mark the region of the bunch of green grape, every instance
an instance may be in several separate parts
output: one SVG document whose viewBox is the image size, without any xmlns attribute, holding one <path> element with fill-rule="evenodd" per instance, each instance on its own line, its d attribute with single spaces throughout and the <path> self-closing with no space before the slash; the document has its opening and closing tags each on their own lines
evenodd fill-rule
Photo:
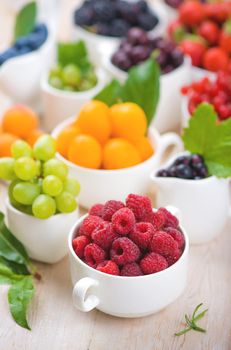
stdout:
<svg viewBox="0 0 231 350">
<path fill-rule="evenodd" d="M 14 143 L 11 150 L 13 158 L 0 158 L 0 179 L 11 181 L 8 190 L 9 199 L 12 206 L 21 211 L 27 214 L 33 215 L 40 219 L 46 219 L 57 213 L 69 213 L 74 211 L 77 207 L 77 203 L 76 198 L 80 191 L 80 187 L 79 182 L 72 178 L 68 178 L 68 169 L 65 163 L 55 158 L 56 149 L 55 140 L 49 135 L 43 135 L 37 140 L 32 149 L 26 141 L 19 140 Z"/>
<path fill-rule="evenodd" d="M 63 67 L 59 65 L 54 66 L 50 71 L 49 76 L 49 83 L 53 88 L 69 91 L 77 92 L 86 91 L 93 88 L 97 84 L 97 79 L 96 75 L 92 66 L 90 66 L 87 70 L 83 71 L 80 67 L 74 64 L 69 64 Z"/>
</svg>

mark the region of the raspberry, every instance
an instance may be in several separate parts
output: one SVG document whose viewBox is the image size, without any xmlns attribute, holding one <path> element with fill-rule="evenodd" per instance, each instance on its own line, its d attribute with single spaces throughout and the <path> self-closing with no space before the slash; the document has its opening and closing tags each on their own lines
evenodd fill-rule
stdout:
<svg viewBox="0 0 231 350">
<path fill-rule="evenodd" d="M 137 244 L 139 248 L 146 249 L 148 246 L 155 232 L 153 225 L 150 223 L 141 222 L 136 224 L 135 225 L 134 229 L 132 232 L 129 237 L 133 242 Z"/>
<path fill-rule="evenodd" d="M 79 258 L 83 258 L 84 254 L 84 250 L 87 244 L 88 245 L 90 243 L 90 239 L 88 237 L 84 236 L 79 236 L 74 239 L 73 238 L 72 246 L 73 244 L 73 248 L 76 254 Z"/>
<path fill-rule="evenodd" d="M 174 228 L 170 227 L 168 227 L 164 229 L 166 233 L 170 234 L 172 237 L 178 244 L 179 249 L 182 249 L 184 246 L 185 242 L 183 234 L 178 230 Z"/>
<path fill-rule="evenodd" d="M 135 217 L 133 213 L 130 209 L 126 208 L 123 208 L 119 210 L 112 216 L 112 222 L 113 230 L 117 233 L 123 236 L 123 235 L 127 235 L 133 230 L 135 223 Z"/>
<path fill-rule="evenodd" d="M 139 276 L 143 275 L 143 274 L 140 267 L 137 263 L 133 262 L 135 263 L 129 263 L 123 266 L 123 267 L 121 271 L 121 276 Z"/>
<path fill-rule="evenodd" d="M 82 235 L 91 236 L 92 232 L 103 222 L 103 220 L 97 216 L 90 215 L 86 217 L 81 226 L 79 230 L 79 235 Z"/>
<path fill-rule="evenodd" d="M 143 273 L 147 275 L 148 274 L 150 274 L 158 272 L 167 268 L 168 266 L 168 264 L 165 258 L 162 256 L 156 253 L 152 253 L 148 254 L 142 259 L 140 263 L 140 267 Z"/>
<path fill-rule="evenodd" d="M 102 217 L 103 210 L 104 206 L 103 204 L 96 204 L 92 206 L 89 212 L 89 215 L 98 216 L 98 217 Z"/>
<path fill-rule="evenodd" d="M 153 213 L 152 219 L 151 222 L 153 225 L 156 231 L 158 231 L 162 229 L 165 223 L 165 217 L 164 213 L 158 210 L 157 212 Z"/>
<path fill-rule="evenodd" d="M 120 273 L 120 271 L 118 265 L 114 262 L 110 260 L 106 260 L 98 264 L 98 265 L 96 269 L 99 271 L 109 274 L 114 275 L 119 275 Z"/>
<path fill-rule="evenodd" d="M 113 242 L 112 247 L 110 252 L 111 260 L 118 264 L 119 265 L 124 265 L 128 263 L 134 262 L 138 260 L 140 256 L 140 251 L 137 245 L 130 240 L 129 238 L 125 237 L 122 237 L 118 238 Z"/>
<path fill-rule="evenodd" d="M 151 241 L 150 245 L 150 249 L 151 251 L 159 254 L 164 256 L 165 257 L 171 257 L 178 248 L 178 244 L 173 238 L 171 235 L 162 231 L 159 231 L 155 233 Z"/>
<path fill-rule="evenodd" d="M 171 256 L 169 255 L 170 256 L 166 256 L 166 260 L 167 260 L 169 266 L 173 265 L 176 261 L 178 261 L 182 253 L 181 253 L 180 249 L 177 248 L 176 250 L 172 252 Z"/>
<path fill-rule="evenodd" d="M 104 249 L 106 249 L 110 248 L 112 243 L 118 236 L 113 230 L 112 228 L 112 224 L 107 222 L 104 222 L 98 226 L 93 232 L 92 234 L 92 238 L 96 244 L 97 244 Z"/>
<path fill-rule="evenodd" d="M 152 217 L 152 213 L 153 213 L 152 209 L 152 205 L 150 199 L 146 196 L 141 196 L 133 194 L 131 194 L 127 197 L 126 202 L 126 206 L 133 211 L 134 214 L 137 221 L 150 221 L 150 217 Z"/>
<path fill-rule="evenodd" d="M 111 221 L 113 214 L 119 210 L 120 209 L 126 206 L 120 201 L 112 200 L 110 200 L 106 202 L 104 206 L 102 215 L 103 219 L 107 221 Z"/>
<path fill-rule="evenodd" d="M 165 226 L 168 226 L 176 228 L 179 226 L 179 222 L 177 218 L 173 215 L 165 208 L 159 208 L 158 211 L 159 212 L 163 213 L 165 216 Z"/>
<path fill-rule="evenodd" d="M 84 250 L 84 257 L 86 262 L 89 266 L 94 267 L 105 260 L 106 254 L 104 250 L 96 244 L 95 243 L 91 243 L 87 245 Z"/>
</svg>

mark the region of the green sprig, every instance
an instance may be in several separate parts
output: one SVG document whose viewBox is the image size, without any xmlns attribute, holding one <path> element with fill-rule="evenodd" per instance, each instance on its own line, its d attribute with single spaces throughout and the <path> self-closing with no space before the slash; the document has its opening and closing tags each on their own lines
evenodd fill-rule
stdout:
<svg viewBox="0 0 231 350">
<path fill-rule="evenodd" d="M 197 313 L 203 304 L 204 303 L 200 303 L 200 304 L 195 307 L 197 308 L 195 308 L 191 318 L 186 314 L 185 313 L 186 328 L 177 333 L 175 333 L 175 336 L 179 336 L 183 335 L 188 332 L 192 330 L 204 333 L 206 332 L 206 329 L 199 327 L 196 322 L 202 318 L 203 318 L 206 313 L 209 310 L 207 309 L 198 314 Z"/>
</svg>

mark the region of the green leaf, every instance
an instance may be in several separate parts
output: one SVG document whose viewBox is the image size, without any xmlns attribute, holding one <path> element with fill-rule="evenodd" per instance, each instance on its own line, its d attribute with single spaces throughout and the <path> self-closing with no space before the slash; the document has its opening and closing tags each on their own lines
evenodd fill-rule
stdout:
<svg viewBox="0 0 231 350">
<path fill-rule="evenodd" d="M 32 32 L 35 26 L 36 22 L 37 10 L 37 6 L 35 1 L 32 1 L 24 6 L 20 11 L 17 16 L 14 31 L 14 37 L 16 41 L 19 37 L 25 36 Z"/>
<path fill-rule="evenodd" d="M 8 229 L 5 224 L 4 221 L 4 214 L 0 212 L 0 257 L 2 257 L 10 261 L 14 262 L 18 264 L 27 265 L 29 261 L 28 255 L 27 255 L 26 251 L 23 246 L 12 234 Z"/>
<path fill-rule="evenodd" d="M 104 88 L 99 94 L 94 97 L 94 99 L 99 100 L 105 103 L 109 106 L 111 106 L 116 103 L 118 103 L 118 101 L 122 99 L 123 93 L 123 89 L 120 83 L 115 79 L 113 79 L 108 85 L 104 87 Z"/>
<path fill-rule="evenodd" d="M 22 279 L 26 277 L 22 275 L 20 275 L 14 274 L 10 268 L 5 265 L 1 263 L 0 264 L 0 284 L 10 284 L 14 282 L 15 281 L 21 280 Z"/>
<path fill-rule="evenodd" d="M 23 279 L 14 283 L 13 284 L 10 288 L 8 292 L 8 300 L 11 314 L 16 323 L 22 327 L 27 329 L 30 330 L 27 319 L 27 313 L 29 305 L 33 297 L 34 293 L 34 287 L 32 277 L 24 277 Z"/>
<path fill-rule="evenodd" d="M 219 124 L 217 122 L 217 116 L 212 106 L 206 103 L 202 103 L 196 110 L 189 122 L 189 127 L 184 130 L 183 137 L 185 148 L 192 153 L 197 153 L 203 156 L 210 175 L 214 175 L 218 177 L 226 178 L 231 176 L 231 118 Z"/>
<path fill-rule="evenodd" d="M 82 40 L 77 42 L 71 43 L 59 43 L 58 46 L 58 53 L 57 51 L 58 59 L 58 63 L 63 66 L 65 66 L 69 64 L 74 64 L 80 67 L 81 68 L 85 68 L 89 66 L 89 63 L 87 51 L 85 44 Z"/>
</svg>

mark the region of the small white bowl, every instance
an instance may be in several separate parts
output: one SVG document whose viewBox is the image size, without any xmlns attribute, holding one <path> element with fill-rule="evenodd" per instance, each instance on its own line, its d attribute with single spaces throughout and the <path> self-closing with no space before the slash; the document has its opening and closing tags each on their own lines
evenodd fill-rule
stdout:
<svg viewBox="0 0 231 350">
<path fill-rule="evenodd" d="M 79 112 L 81 108 L 86 102 L 90 100 L 96 95 L 103 89 L 107 82 L 107 78 L 106 74 L 101 68 L 96 69 L 96 73 L 98 81 L 96 85 L 92 89 L 82 92 L 72 92 L 61 90 L 54 88 L 49 84 L 48 77 L 49 74 L 47 73 L 43 76 L 41 80 L 42 102 L 44 114 L 44 126 L 46 130 L 51 131 L 55 127 L 61 122 L 65 120 L 67 116 L 69 116 Z"/>
<path fill-rule="evenodd" d="M 7 60 L 7 61 L 0 66 L 0 83 L 1 89 L 5 94 L 10 96 L 14 102 L 21 103 L 25 103 L 33 107 L 37 105 L 37 103 L 39 92 L 39 85 L 42 72 L 49 67 L 51 62 L 54 60 L 55 52 L 55 38 L 53 26 L 48 27 L 48 36 L 46 42 L 37 50 L 27 54 Z"/>
<path fill-rule="evenodd" d="M 189 246 L 188 237 L 182 228 L 185 240 L 185 247 L 182 255 L 178 261 L 167 269 L 157 273 L 144 276 L 129 277 L 108 275 L 90 267 L 81 260 L 75 253 L 72 246 L 72 241 L 76 234 L 76 230 L 81 224 L 86 216 L 82 216 L 77 222 L 71 230 L 68 241 L 70 266 L 72 282 L 74 287 L 73 292 L 73 302 L 75 307 L 84 312 L 88 312 L 96 308 L 103 312 L 114 316 L 132 318 L 146 316 L 157 312 L 164 308 L 176 300 L 181 295 L 185 288 L 187 280 L 188 254 Z"/>
<path fill-rule="evenodd" d="M 160 97 L 158 107 L 151 125 L 157 129 L 161 133 L 172 131 L 176 131 L 180 128 L 181 122 L 181 97 L 180 90 L 183 85 L 188 85 L 191 81 L 191 61 L 189 57 L 185 56 L 183 64 L 171 72 L 166 74 L 161 75 L 160 80 Z M 122 83 L 124 83 L 128 75 L 128 74 L 112 64 L 110 57 L 105 57 L 104 64 L 105 68 L 111 76 L 117 79 Z"/>
<path fill-rule="evenodd" d="M 166 206 L 170 203 L 178 208 L 181 214 L 182 218 L 181 222 L 187 233 L 191 244 L 200 244 L 209 242 L 218 236 L 222 231 L 227 221 L 230 211 L 229 179 L 219 179 L 214 176 L 199 180 L 189 180 L 170 177 L 156 177 L 156 171 L 151 174 L 151 179 L 157 188 L 156 203 L 158 207 Z M 161 166 L 161 169 L 165 168 L 172 164 L 175 159 L 179 156 L 188 154 L 188 151 L 180 154 L 176 155 L 169 159 L 165 165 Z"/>
<path fill-rule="evenodd" d="M 84 29 L 80 26 L 73 24 L 73 33 L 72 35 L 73 39 L 84 40 L 86 44 L 91 58 L 96 64 L 100 64 L 103 57 L 107 56 L 111 56 L 111 55 L 120 42 L 122 38 L 118 38 L 100 35 L 92 33 Z M 162 4 L 156 1 L 155 4 L 149 3 L 150 9 L 154 11 L 158 18 L 159 22 L 152 31 L 148 32 L 152 34 L 160 35 L 164 33 L 167 26 L 167 15 L 165 10 Z M 85 1 L 81 1 L 81 5 L 82 3 Z M 131 0 L 129 1 L 135 1 Z"/>
<path fill-rule="evenodd" d="M 57 214 L 45 220 L 39 219 L 21 212 L 14 208 L 7 198 L 6 205 L 6 216 L 9 229 L 13 234 L 25 247 L 30 257 L 31 258 L 41 262 L 53 264 L 61 260 L 68 253 L 68 247 L 67 240 L 70 229 L 79 217 L 79 211 L 77 210 L 68 214 Z"/>
<path fill-rule="evenodd" d="M 183 147 L 181 139 L 179 136 L 173 133 L 169 133 L 162 136 L 153 128 L 149 128 L 149 137 L 155 151 L 155 153 L 147 160 L 135 166 L 117 170 L 98 170 L 86 168 L 74 164 L 58 154 L 57 158 L 62 160 L 69 168 L 70 175 L 78 179 L 81 185 L 81 191 L 79 199 L 80 205 L 86 208 L 89 208 L 96 203 L 103 203 L 112 198 L 119 200 L 125 200 L 126 196 L 131 193 L 144 194 L 148 193 L 150 189 L 150 180 L 149 178 L 152 171 L 158 167 L 167 155 L 168 151 L 172 148 L 170 153 L 173 154 L 182 151 Z M 72 123 L 76 119 L 72 117 L 68 119 L 56 127 L 52 133 L 52 137 L 56 138 L 63 129 Z"/>
</svg>

